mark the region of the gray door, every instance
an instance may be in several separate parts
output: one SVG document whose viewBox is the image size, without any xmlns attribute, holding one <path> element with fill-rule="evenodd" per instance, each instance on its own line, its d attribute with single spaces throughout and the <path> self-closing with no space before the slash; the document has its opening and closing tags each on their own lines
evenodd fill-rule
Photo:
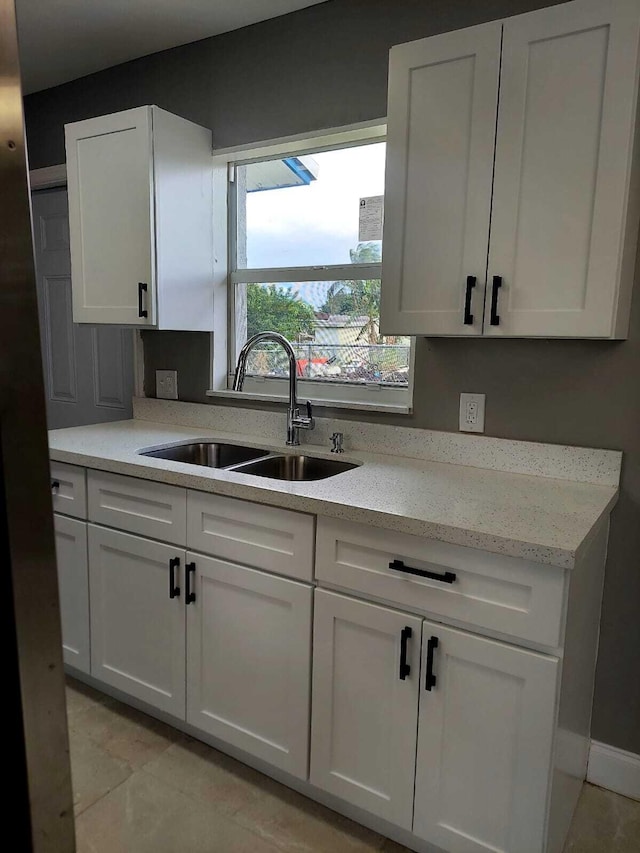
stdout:
<svg viewBox="0 0 640 853">
<path fill-rule="evenodd" d="M 67 195 L 65 188 L 34 192 L 32 196 L 36 271 L 48 429 L 127 419 L 132 416 L 133 372 L 133 330 L 109 325 L 94 326 L 73 324 Z"/>
</svg>

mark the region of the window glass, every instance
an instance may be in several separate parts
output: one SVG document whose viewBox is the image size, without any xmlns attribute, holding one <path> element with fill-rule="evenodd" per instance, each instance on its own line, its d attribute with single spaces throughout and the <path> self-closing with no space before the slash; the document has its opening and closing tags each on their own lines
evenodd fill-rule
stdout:
<svg viewBox="0 0 640 853">
<path fill-rule="evenodd" d="M 239 166 L 236 170 L 237 196 L 237 269 L 253 269 L 346 264 L 354 262 L 354 253 L 358 252 L 361 199 L 383 196 L 386 142 L 381 142 L 306 155 L 292 156 Z M 364 241 L 375 244 L 375 257 L 380 261 L 382 249 L 381 239 Z M 362 256 L 357 259 L 367 263 L 370 257 Z"/>
<path fill-rule="evenodd" d="M 236 302 L 237 339 L 242 342 L 255 333 L 268 330 L 279 332 L 291 341 L 297 356 L 298 377 L 326 382 L 367 383 L 406 386 L 408 382 L 410 343 L 409 337 L 381 336 L 379 329 L 380 279 L 356 280 L 297 282 L 279 282 L 237 285 Z M 288 363 L 281 347 L 267 343 L 254 349 L 247 364 L 247 374 L 276 378 L 288 376 Z"/>
<path fill-rule="evenodd" d="M 264 330 L 282 333 L 294 347 L 298 378 L 324 384 L 327 399 L 348 399 L 357 384 L 359 398 L 371 391 L 379 401 L 383 386 L 392 395 L 405 395 L 410 384 L 411 338 L 380 334 L 380 307 L 385 156 L 386 142 L 373 142 L 344 148 L 297 155 L 286 155 L 248 164 L 236 164 L 234 185 L 236 217 L 234 221 L 232 272 L 235 326 L 233 330 L 236 355 L 249 337 Z M 283 379 L 288 376 L 288 362 L 281 347 L 267 343 L 252 350 L 247 365 L 247 375 L 262 379 Z"/>
</svg>

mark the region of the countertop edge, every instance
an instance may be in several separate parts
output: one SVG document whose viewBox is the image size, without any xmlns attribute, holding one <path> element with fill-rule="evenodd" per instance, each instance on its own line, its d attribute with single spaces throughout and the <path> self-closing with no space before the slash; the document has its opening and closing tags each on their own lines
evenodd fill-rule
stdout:
<svg viewBox="0 0 640 853">
<path fill-rule="evenodd" d="M 430 521 L 408 518 L 374 509 L 355 507 L 319 498 L 282 492 L 269 488 L 267 482 L 256 484 L 198 477 L 197 473 L 168 471 L 128 461 L 95 456 L 79 452 L 49 448 L 49 460 L 172 485 L 270 505 L 289 510 L 327 516 L 370 525 L 386 527 L 390 530 L 433 539 L 457 546 L 466 547 L 564 569 L 573 568 L 595 531 L 617 502 L 619 490 L 615 489 L 610 499 L 581 541 L 572 548 L 548 546 L 535 542 L 529 542 Z"/>
</svg>

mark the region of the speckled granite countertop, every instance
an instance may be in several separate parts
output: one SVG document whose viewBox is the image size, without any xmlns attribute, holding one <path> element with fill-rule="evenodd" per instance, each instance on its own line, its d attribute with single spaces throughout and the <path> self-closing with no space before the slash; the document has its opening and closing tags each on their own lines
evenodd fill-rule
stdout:
<svg viewBox="0 0 640 853">
<path fill-rule="evenodd" d="M 344 454 L 341 459 L 362 463 L 359 467 L 325 480 L 310 482 L 285 482 L 236 472 L 205 468 L 139 455 L 139 450 L 197 439 L 216 439 L 274 450 L 285 450 L 284 444 L 273 437 L 268 428 L 250 435 L 135 419 L 127 421 L 57 430 L 49 433 L 51 459 L 296 510 L 353 521 L 570 569 L 595 531 L 617 501 L 617 486 L 522 474 L 446 462 L 354 450 Z M 307 444 L 301 450 L 312 455 L 330 456 L 325 449 Z"/>
</svg>

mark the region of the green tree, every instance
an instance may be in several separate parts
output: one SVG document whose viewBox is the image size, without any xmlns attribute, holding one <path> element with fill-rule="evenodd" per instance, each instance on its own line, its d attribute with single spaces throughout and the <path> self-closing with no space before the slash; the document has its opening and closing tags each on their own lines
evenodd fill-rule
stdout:
<svg viewBox="0 0 640 853">
<path fill-rule="evenodd" d="M 354 312 L 354 298 L 350 290 L 347 289 L 348 282 L 342 281 L 337 281 L 331 283 L 327 291 L 326 299 L 320 307 L 320 312 L 332 315 L 352 315 Z"/>
<path fill-rule="evenodd" d="M 275 284 L 263 285 L 259 284 L 253 285 L 249 284 L 247 288 L 247 337 L 262 331 L 275 331 L 280 333 L 290 340 L 296 340 L 302 334 L 313 334 L 315 323 L 315 315 L 313 309 L 307 304 L 299 299 L 298 295 Z"/>
<path fill-rule="evenodd" d="M 380 300 L 380 280 L 366 280 L 350 280 L 333 282 L 328 289 L 326 299 L 320 310 L 326 313 L 347 315 L 352 318 L 366 318 L 358 333 L 357 340 L 366 339 L 369 344 L 377 344 L 383 342 L 379 332 Z M 363 242 L 350 251 L 350 259 L 352 264 L 379 263 L 381 259 L 381 251 L 380 244 L 376 242 Z"/>
<path fill-rule="evenodd" d="M 349 253 L 351 263 L 379 263 L 381 260 L 381 246 L 379 242 L 360 242 L 355 249 L 351 249 Z"/>
</svg>

